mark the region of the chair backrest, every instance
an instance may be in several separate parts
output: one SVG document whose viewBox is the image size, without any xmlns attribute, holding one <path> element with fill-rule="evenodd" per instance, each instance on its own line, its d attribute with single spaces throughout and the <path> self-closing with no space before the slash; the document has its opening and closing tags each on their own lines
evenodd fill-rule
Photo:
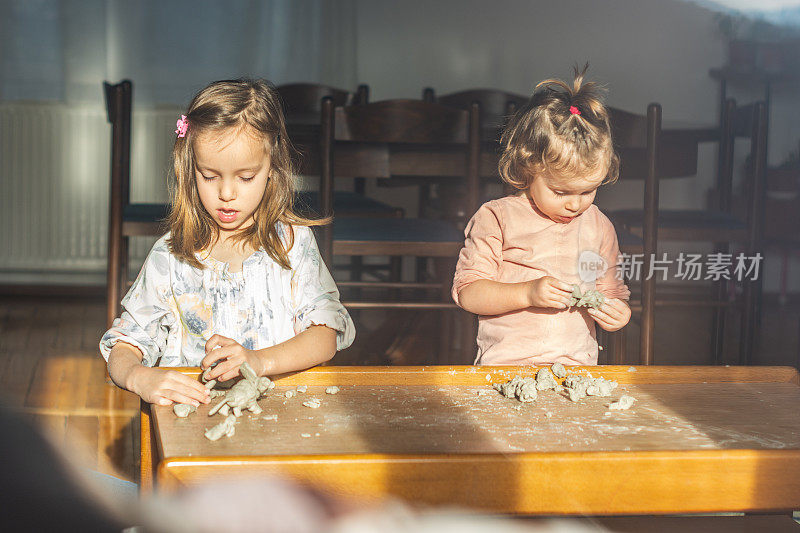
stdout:
<svg viewBox="0 0 800 533">
<path fill-rule="evenodd" d="M 120 206 L 129 203 L 130 189 L 130 162 L 132 99 L 132 81 L 124 80 L 117 84 L 103 83 L 108 122 L 112 124 L 111 185 L 111 203 L 120 202 Z M 119 215 L 121 224 L 122 212 L 120 208 Z"/>
<path fill-rule="evenodd" d="M 648 107 L 646 116 L 632 113 L 609 107 L 613 142 L 620 158 L 620 179 L 637 175 L 644 177 L 644 198 L 643 207 L 644 215 L 642 229 L 643 235 L 642 294 L 642 311 L 640 343 L 640 363 L 646 365 L 654 364 L 654 336 L 655 276 L 646 279 L 657 250 L 657 231 L 659 184 L 659 163 L 661 140 L 661 105 L 652 102 Z"/>
<path fill-rule="evenodd" d="M 325 97 L 331 97 L 337 106 L 367 103 L 368 99 L 369 89 L 367 85 L 360 85 L 355 94 L 345 90 L 319 84 L 307 83 L 293 83 L 277 86 L 276 90 L 282 99 L 285 115 L 312 113 L 318 115 L 321 109 L 321 100 Z"/>
<path fill-rule="evenodd" d="M 322 103 L 320 143 L 321 165 L 321 206 L 323 216 L 333 216 L 334 157 L 347 156 L 351 175 L 368 176 L 390 176 L 394 174 L 393 165 L 394 160 L 402 160 L 404 170 L 413 165 L 416 175 L 440 176 L 443 160 L 457 163 L 448 171 L 465 177 L 467 212 L 472 213 L 478 208 L 478 176 L 480 152 L 480 106 L 475 102 L 468 111 L 418 100 L 389 100 L 363 105 L 335 106 L 332 98 L 326 97 Z M 329 226 L 326 231 L 325 254 L 327 261 L 332 257 L 332 234 Z M 449 159 L 439 155 L 456 156 Z"/>
<path fill-rule="evenodd" d="M 336 141 L 364 143 L 423 144 L 467 144 L 469 137 L 469 112 L 437 104 L 433 104 L 416 100 L 388 100 L 360 106 L 339 106 L 335 108 L 334 128 L 334 137 Z"/>
<path fill-rule="evenodd" d="M 504 127 L 509 117 L 528 102 L 529 97 L 496 89 L 471 89 L 437 96 L 433 88 L 428 87 L 423 90 L 423 100 L 463 109 L 468 109 L 473 102 L 477 102 L 480 106 L 481 112 L 481 123 L 483 127 L 495 127 L 500 128 Z"/>
</svg>

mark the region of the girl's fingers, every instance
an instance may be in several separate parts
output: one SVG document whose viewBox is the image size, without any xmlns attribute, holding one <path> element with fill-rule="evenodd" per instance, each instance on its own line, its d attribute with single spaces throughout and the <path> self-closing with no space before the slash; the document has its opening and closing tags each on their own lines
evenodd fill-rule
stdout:
<svg viewBox="0 0 800 533">
<path fill-rule="evenodd" d="M 553 306 L 558 308 L 562 308 L 567 307 L 570 299 L 568 294 L 565 294 L 561 291 L 552 286 L 548 292 L 547 297 Z"/>
<path fill-rule="evenodd" d="M 569 284 L 566 283 L 559 280 L 554 280 L 551 286 L 559 291 L 559 292 L 564 293 L 571 294 L 574 288 Z"/>
<path fill-rule="evenodd" d="M 180 374 L 180 379 L 177 379 L 175 383 L 176 386 L 185 388 L 194 397 L 201 401 L 210 396 L 209 390 L 201 383 L 187 376 Z"/>
<path fill-rule="evenodd" d="M 226 381 L 232 379 L 240 375 L 239 365 L 236 368 L 231 370 L 220 376 L 220 381 Z"/>
<path fill-rule="evenodd" d="M 602 313 L 607 317 L 611 319 L 620 319 L 622 314 L 621 311 L 610 305 L 605 304 L 598 310 Z"/>
<path fill-rule="evenodd" d="M 231 351 L 225 347 L 221 347 L 212 351 L 205 356 L 201 362 L 201 367 L 206 368 L 213 366 L 216 363 L 220 364 L 231 355 Z M 219 371 L 218 368 L 213 368 L 208 375 L 208 379 L 215 379 L 215 376 L 219 375 Z"/>
<path fill-rule="evenodd" d="M 158 405 L 165 406 L 172 405 L 173 401 L 166 397 L 162 396 L 157 396 L 154 400 L 156 401 L 152 402 Z"/>
<path fill-rule="evenodd" d="M 243 361 L 238 357 L 236 357 L 232 354 L 228 354 L 228 357 L 217 365 L 209 374 L 209 379 L 216 379 L 220 381 L 225 381 L 237 376 L 239 373 L 239 367 Z"/>
<path fill-rule="evenodd" d="M 190 404 L 191 405 L 198 406 L 200 402 L 196 399 L 182 392 L 174 390 L 165 390 L 163 393 L 165 397 L 171 400 L 176 403 Z"/>
<path fill-rule="evenodd" d="M 218 347 L 225 346 L 232 344 L 236 344 L 234 340 L 224 336 L 217 334 L 213 334 L 208 340 L 205 345 L 205 351 L 207 354 L 213 350 Z"/>
<path fill-rule="evenodd" d="M 617 320 L 611 319 L 606 315 L 601 314 L 593 315 L 593 316 L 598 324 L 604 329 L 608 331 L 619 329 L 619 324 Z"/>
<path fill-rule="evenodd" d="M 608 315 L 601 309 L 588 308 L 587 310 L 588 314 L 594 318 L 595 320 L 600 321 L 606 322 L 612 318 Z"/>
<path fill-rule="evenodd" d="M 171 391 L 193 400 L 205 403 L 206 399 L 210 399 L 210 394 L 207 389 L 199 390 L 192 385 L 194 384 L 189 384 L 177 381 L 168 384 L 163 387 L 164 391 Z M 175 398 L 172 394 L 163 393 L 163 395 L 171 399 L 175 400 Z"/>
<path fill-rule="evenodd" d="M 220 336 L 216 334 L 214 335 L 213 335 L 206 341 L 204 349 L 207 354 L 216 347 L 217 347 L 221 336 Z"/>
<path fill-rule="evenodd" d="M 622 306 L 625 304 L 622 304 L 621 300 L 615 298 L 613 299 L 606 299 L 604 303 L 604 307 L 607 307 L 621 312 L 622 310 Z"/>
<path fill-rule="evenodd" d="M 550 306 L 559 309 L 563 309 L 568 307 L 568 300 L 565 300 L 563 297 L 556 295 L 550 297 Z"/>
</svg>

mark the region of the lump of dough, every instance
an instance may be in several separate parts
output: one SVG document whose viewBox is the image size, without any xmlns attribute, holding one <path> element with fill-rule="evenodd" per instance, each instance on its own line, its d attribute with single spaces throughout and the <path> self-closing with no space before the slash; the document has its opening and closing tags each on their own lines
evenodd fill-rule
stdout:
<svg viewBox="0 0 800 533">
<path fill-rule="evenodd" d="M 609 404 L 609 409 L 614 410 L 627 410 L 634 404 L 635 398 L 627 395 L 623 395 L 616 401 Z"/>
<path fill-rule="evenodd" d="M 236 416 L 230 413 L 222 422 L 211 428 L 205 431 L 205 437 L 211 441 L 215 441 L 219 439 L 224 435 L 229 437 L 233 436 L 235 432 Z"/>
<path fill-rule="evenodd" d="M 570 306 L 581 307 L 588 307 L 597 309 L 601 307 L 605 300 L 605 296 L 600 292 L 594 289 L 590 289 L 582 293 L 580 287 L 577 285 L 573 284 L 573 290 L 570 296 Z"/>
<path fill-rule="evenodd" d="M 189 415 L 197 410 L 197 407 L 191 404 L 184 404 L 178 403 L 173 405 L 173 411 L 177 417 L 184 418 L 188 417 Z"/>
<path fill-rule="evenodd" d="M 322 401 L 317 398 L 312 398 L 302 403 L 304 404 L 301 405 L 311 408 L 318 408 L 321 406 L 321 402 Z"/>
<path fill-rule="evenodd" d="M 519 375 L 515 375 L 511 380 L 503 384 L 493 384 L 495 389 L 508 398 L 515 398 L 522 402 L 531 402 L 536 400 L 538 395 L 537 391 L 536 382 L 533 378 L 527 377 L 522 379 Z"/>
<path fill-rule="evenodd" d="M 568 375 L 566 369 L 562 363 L 556 362 L 551 365 L 551 370 L 554 375 L 559 378 L 564 378 Z"/>
<path fill-rule="evenodd" d="M 539 390 L 557 390 L 560 386 L 551 372 L 549 368 L 541 368 L 536 375 L 536 388 Z"/>
<path fill-rule="evenodd" d="M 618 386 L 617 382 L 612 380 L 607 380 L 601 377 L 596 378 L 589 376 L 582 376 L 574 374 L 568 376 L 564 381 L 564 385 L 567 389 L 568 394 L 571 401 L 577 401 L 587 396 L 610 396 L 612 391 Z"/>
</svg>

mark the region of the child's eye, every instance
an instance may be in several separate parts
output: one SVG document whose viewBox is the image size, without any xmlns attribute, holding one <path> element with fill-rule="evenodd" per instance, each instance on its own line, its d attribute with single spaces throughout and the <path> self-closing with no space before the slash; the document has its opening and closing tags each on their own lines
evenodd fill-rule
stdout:
<svg viewBox="0 0 800 533">
<path fill-rule="evenodd" d="M 566 194 L 562 192 L 554 191 L 553 191 L 556 196 L 561 197 L 565 196 Z"/>
<path fill-rule="evenodd" d="M 248 182 L 252 181 L 255 177 L 256 176 L 241 176 L 240 179 L 244 182 Z"/>
<path fill-rule="evenodd" d="M 215 179 L 215 176 L 206 176 L 202 174 L 201 173 L 202 178 L 207 181 L 211 181 Z"/>
</svg>

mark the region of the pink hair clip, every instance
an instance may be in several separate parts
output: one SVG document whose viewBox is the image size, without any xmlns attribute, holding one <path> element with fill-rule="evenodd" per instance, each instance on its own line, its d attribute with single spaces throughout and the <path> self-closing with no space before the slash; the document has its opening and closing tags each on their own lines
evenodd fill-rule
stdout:
<svg viewBox="0 0 800 533">
<path fill-rule="evenodd" d="M 569 110 L 571 114 L 576 115 L 581 115 L 581 113 L 579 109 L 575 106 L 570 106 Z"/>
<path fill-rule="evenodd" d="M 189 124 L 186 115 L 181 115 L 181 117 L 176 123 L 177 128 L 175 132 L 179 138 L 185 137 Z"/>
</svg>

